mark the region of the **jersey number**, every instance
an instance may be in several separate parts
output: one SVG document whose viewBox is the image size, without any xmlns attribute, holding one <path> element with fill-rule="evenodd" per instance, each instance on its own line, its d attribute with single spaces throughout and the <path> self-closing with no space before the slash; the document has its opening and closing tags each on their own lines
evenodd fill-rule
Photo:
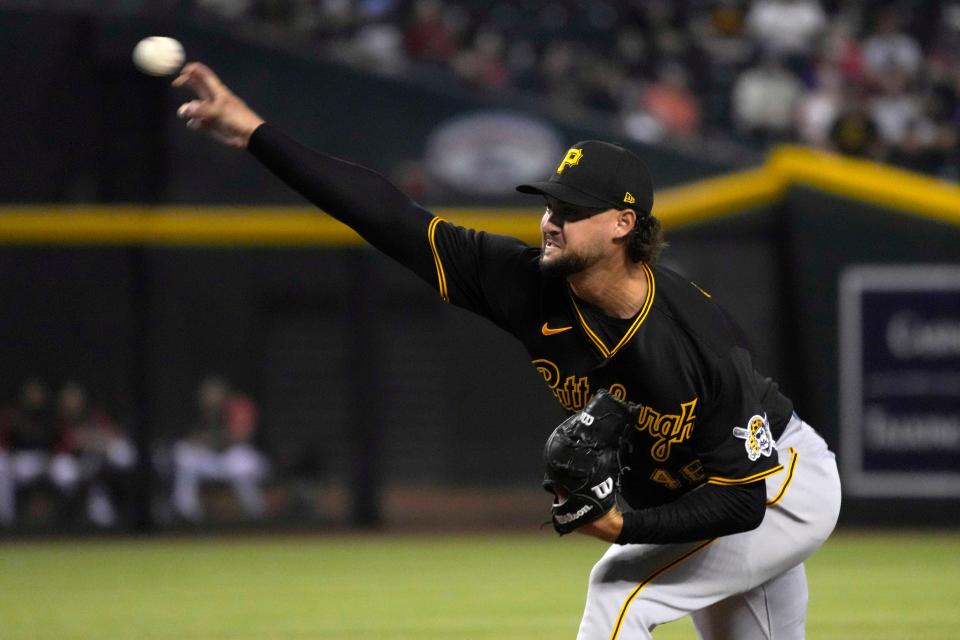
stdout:
<svg viewBox="0 0 960 640">
<path fill-rule="evenodd" d="M 705 476 L 701 462 L 697 459 L 681 467 L 680 475 L 691 484 L 697 484 L 703 480 Z M 683 484 L 666 469 L 658 468 L 652 474 L 650 479 L 655 482 L 663 485 L 672 490 L 680 489 Z"/>
</svg>

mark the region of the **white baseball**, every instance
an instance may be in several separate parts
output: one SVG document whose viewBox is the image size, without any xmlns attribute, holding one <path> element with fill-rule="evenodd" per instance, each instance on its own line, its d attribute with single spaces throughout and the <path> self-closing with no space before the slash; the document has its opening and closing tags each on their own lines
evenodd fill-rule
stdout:
<svg viewBox="0 0 960 640">
<path fill-rule="evenodd" d="M 184 63 L 185 57 L 183 46 L 176 39 L 158 36 L 146 37 L 138 42 L 133 51 L 133 61 L 142 72 L 154 76 L 168 76 L 177 72 Z"/>
</svg>

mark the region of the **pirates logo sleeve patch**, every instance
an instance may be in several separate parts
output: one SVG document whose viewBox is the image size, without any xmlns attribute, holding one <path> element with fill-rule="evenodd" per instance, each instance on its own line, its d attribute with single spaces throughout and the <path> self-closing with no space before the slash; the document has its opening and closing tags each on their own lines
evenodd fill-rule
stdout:
<svg viewBox="0 0 960 640">
<path fill-rule="evenodd" d="M 775 449 L 774 441 L 767 415 L 755 415 L 751 417 L 746 428 L 733 427 L 733 435 L 744 440 L 745 450 L 750 461 L 755 461 L 762 456 L 769 457 Z"/>
</svg>

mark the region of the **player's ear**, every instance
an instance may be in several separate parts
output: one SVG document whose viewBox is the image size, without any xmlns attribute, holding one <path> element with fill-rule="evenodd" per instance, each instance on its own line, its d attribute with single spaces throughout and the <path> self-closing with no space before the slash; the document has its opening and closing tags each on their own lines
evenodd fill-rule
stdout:
<svg viewBox="0 0 960 640">
<path fill-rule="evenodd" d="M 637 219 L 637 215 L 634 209 L 623 209 L 618 211 L 618 214 L 616 224 L 616 233 L 617 237 L 625 237 L 632 231 L 635 226 Z"/>
</svg>

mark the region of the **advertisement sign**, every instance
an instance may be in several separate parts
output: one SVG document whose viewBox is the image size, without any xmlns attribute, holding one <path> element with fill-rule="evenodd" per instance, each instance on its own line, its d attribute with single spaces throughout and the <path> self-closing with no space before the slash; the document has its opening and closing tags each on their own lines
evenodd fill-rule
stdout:
<svg viewBox="0 0 960 640">
<path fill-rule="evenodd" d="M 447 186 L 466 194 L 493 197 L 516 196 L 515 186 L 522 183 L 547 179 L 556 168 L 558 160 L 566 149 L 555 129 L 547 122 L 520 112 L 492 110 L 467 113 L 443 122 L 428 136 L 425 154 L 425 165 L 432 177 Z"/>
<path fill-rule="evenodd" d="M 847 268 L 842 274 L 839 288 L 841 443 L 839 462 L 848 495 L 886 497 L 960 497 L 960 265 L 864 265 Z"/>
</svg>

